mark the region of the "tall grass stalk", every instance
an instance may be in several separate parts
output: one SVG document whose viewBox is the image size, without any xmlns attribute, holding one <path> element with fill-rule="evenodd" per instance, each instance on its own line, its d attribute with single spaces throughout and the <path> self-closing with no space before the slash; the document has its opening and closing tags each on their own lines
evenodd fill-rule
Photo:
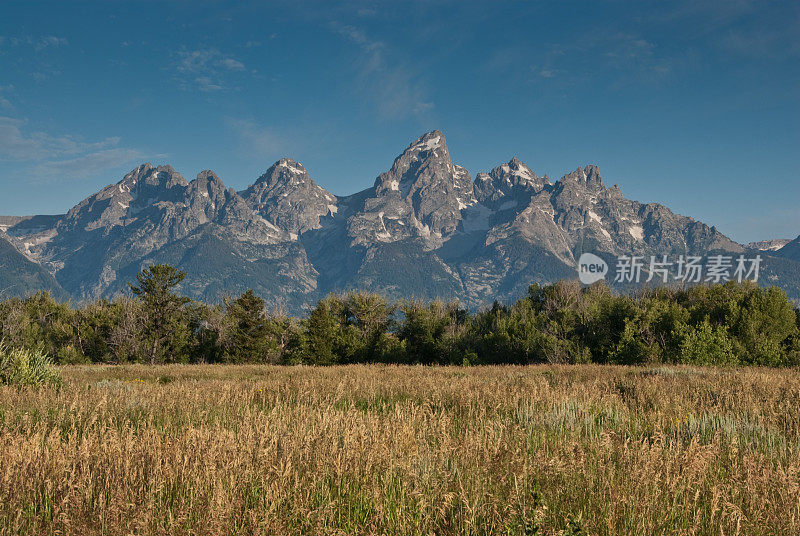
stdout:
<svg viewBox="0 0 800 536">
<path fill-rule="evenodd" d="M 585 534 L 608 535 L 797 535 L 800 525 L 800 370 L 677 367 L 654 374 L 645 369 L 611 366 L 449 367 L 354 366 L 322 368 L 254 366 L 172 366 L 61 367 L 64 383 L 62 390 L 0 388 L 0 534 L 145 534 L 478 535 Z"/>
</svg>

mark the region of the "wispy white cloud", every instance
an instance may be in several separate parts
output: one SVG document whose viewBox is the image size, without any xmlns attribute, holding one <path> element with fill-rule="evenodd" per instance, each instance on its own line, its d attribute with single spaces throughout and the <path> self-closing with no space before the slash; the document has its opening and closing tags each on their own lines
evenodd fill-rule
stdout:
<svg viewBox="0 0 800 536">
<path fill-rule="evenodd" d="M 85 142 L 68 135 L 52 135 L 42 131 L 22 132 L 26 122 L 23 120 L 0 116 L 0 160 L 27 160 L 67 156 L 114 146 L 119 143 L 120 138 L 113 137 L 97 142 Z"/>
<path fill-rule="evenodd" d="M 118 146 L 121 140 L 119 137 L 111 137 L 98 141 L 87 141 L 68 135 L 55 135 L 42 131 L 29 131 L 26 120 L 0 116 L 0 161 L 7 162 L 23 172 L 27 180 L 42 181 L 57 181 L 78 180 L 97 175 L 104 171 L 144 157 L 139 150 Z"/>
<path fill-rule="evenodd" d="M 53 35 L 40 38 L 34 43 L 34 47 L 38 50 L 41 50 L 45 48 L 52 47 L 56 48 L 66 46 L 70 44 L 67 39 L 62 37 L 52 36 Z"/>
<path fill-rule="evenodd" d="M 539 68 L 533 67 L 532 70 L 542 78 L 553 78 L 557 75 L 557 71 L 553 69 L 549 68 Z"/>
<path fill-rule="evenodd" d="M 68 46 L 69 42 L 66 38 L 52 35 L 44 36 L 25 35 L 21 37 L 13 36 L 0 36 L 0 46 L 6 45 L 10 47 L 15 47 L 24 46 L 31 47 L 37 51 L 40 51 L 47 48 L 59 48 Z"/>
<path fill-rule="evenodd" d="M 61 61 L 66 53 L 58 51 L 65 48 L 70 44 L 66 38 L 52 35 L 42 36 L 25 35 L 21 37 L 13 36 L 0 37 L 0 57 L 12 58 L 7 67 L 10 72 L 16 71 L 27 75 L 40 82 L 62 75 L 62 68 Z M 8 105 L 0 105 L 0 107 L 8 109 Z M 3 73 L 9 76 L 14 76 L 9 73 Z"/>
<path fill-rule="evenodd" d="M 232 58 L 226 58 L 221 61 L 221 65 L 228 69 L 232 71 L 242 71 L 246 69 L 243 63 L 239 61 Z"/>
<path fill-rule="evenodd" d="M 230 84 L 227 77 L 232 73 L 246 71 L 245 64 L 229 55 L 224 54 L 215 48 L 204 48 L 193 50 L 180 50 L 176 56 L 175 68 L 180 77 L 181 83 L 184 89 L 196 89 L 206 92 L 213 92 L 228 89 Z"/>
<path fill-rule="evenodd" d="M 138 150 L 127 148 L 111 148 L 90 153 L 74 158 L 44 162 L 34 166 L 31 171 L 33 179 L 42 182 L 69 180 L 67 181 L 79 180 L 94 177 L 101 174 L 107 170 L 112 169 L 133 161 L 143 159 L 144 155 Z"/>
<path fill-rule="evenodd" d="M 359 47 L 359 53 L 356 59 L 357 78 L 360 92 L 368 96 L 377 110 L 380 117 L 384 119 L 393 119 L 409 115 L 421 115 L 434 108 L 434 104 L 413 68 L 400 62 L 388 60 L 387 47 L 384 42 L 369 38 L 362 29 L 352 25 L 347 25 L 334 22 L 329 25 L 332 30 Z"/>
<path fill-rule="evenodd" d="M 0 86 L 0 109 L 4 110 L 9 111 L 14 109 L 14 107 L 10 100 L 3 95 L 3 93 L 13 88 L 13 86 Z"/>
</svg>

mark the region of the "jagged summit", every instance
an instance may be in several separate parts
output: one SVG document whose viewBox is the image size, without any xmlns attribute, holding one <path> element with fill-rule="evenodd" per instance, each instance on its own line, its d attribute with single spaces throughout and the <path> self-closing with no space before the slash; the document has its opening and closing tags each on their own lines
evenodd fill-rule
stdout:
<svg viewBox="0 0 800 536">
<path fill-rule="evenodd" d="M 305 167 L 300 163 L 290 158 L 282 158 L 271 166 L 256 180 L 255 184 L 263 183 L 267 183 L 268 187 L 274 188 L 283 182 L 296 183 L 311 179 Z"/>
<path fill-rule="evenodd" d="M 230 199 L 237 198 L 238 194 L 232 189 L 227 188 L 221 178 L 213 170 L 204 170 L 198 174 L 194 180 L 189 183 L 185 193 L 186 202 L 190 204 L 197 199 L 202 199 L 209 200 L 213 203 L 223 198 Z"/>
<path fill-rule="evenodd" d="M 188 184 L 185 178 L 170 166 L 155 167 L 147 162 L 135 168 L 124 176 L 118 183 L 105 187 L 99 192 L 85 199 L 71 209 L 58 224 L 61 233 L 81 229 L 87 231 L 102 229 L 107 230 L 117 225 L 124 225 L 126 220 L 160 202 L 174 202 L 180 198 Z"/>
<path fill-rule="evenodd" d="M 196 178 L 188 184 L 184 196 L 184 202 L 188 208 L 198 204 L 205 205 L 209 205 L 215 209 L 218 204 L 231 201 L 238 202 L 240 205 L 245 206 L 242 200 L 234 190 L 228 189 L 218 175 L 213 170 L 204 170 L 198 174 Z"/>
<path fill-rule="evenodd" d="M 514 156 L 508 163 L 500 166 L 503 172 L 508 173 L 515 177 L 519 177 L 521 180 L 536 184 L 541 182 L 541 179 L 533 172 L 531 168 Z"/>
<path fill-rule="evenodd" d="M 593 189 L 604 189 L 605 186 L 600 175 L 599 168 L 595 165 L 590 164 L 582 168 L 578 167 L 576 170 L 563 176 L 560 180 L 562 182 L 572 182 L 580 184 Z"/>
<path fill-rule="evenodd" d="M 354 244 L 367 244 L 377 242 L 394 242 L 408 238 L 420 238 L 430 246 L 441 242 L 443 238 L 455 232 L 461 219 L 461 210 L 477 202 L 469 172 L 465 168 L 453 164 L 443 134 L 436 129 L 421 136 L 407 147 L 395 160 L 391 168 L 376 178 L 374 188 L 357 214 L 349 220 L 349 232 Z"/>
<path fill-rule="evenodd" d="M 423 152 L 432 151 L 439 148 L 447 149 L 445 135 L 440 130 L 433 130 L 422 135 L 408 147 L 407 151 L 414 151 Z"/>
<path fill-rule="evenodd" d="M 126 184 L 134 184 L 148 175 L 151 171 L 155 169 L 155 166 L 148 162 L 139 165 L 126 174 L 123 179 L 118 182 L 119 185 Z"/>
<path fill-rule="evenodd" d="M 474 188 L 477 199 L 484 203 L 492 203 L 504 198 L 508 198 L 518 195 L 530 195 L 543 189 L 551 183 L 545 178 L 540 178 L 525 164 L 514 156 L 509 162 L 496 167 L 490 173 L 479 173 L 476 177 Z"/>
<path fill-rule="evenodd" d="M 210 170 L 202 170 L 197 176 L 196 180 L 212 182 L 217 183 L 222 183 L 222 181 L 219 177 L 214 171 Z"/>
<path fill-rule="evenodd" d="M 321 226 L 321 218 L 335 215 L 338 211 L 338 199 L 316 183 L 302 164 L 292 159 L 283 158 L 276 162 L 249 187 L 240 194 L 251 208 L 255 212 L 279 228 L 295 237 L 305 232 Z"/>
<path fill-rule="evenodd" d="M 405 197 L 415 192 L 414 185 L 418 180 L 428 178 L 432 180 L 443 179 L 452 183 L 454 178 L 461 189 L 465 188 L 463 177 L 469 177 L 469 173 L 465 168 L 453 164 L 444 135 L 441 131 L 435 130 L 424 134 L 408 146 L 395 160 L 391 169 L 379 175 L 376 179 L 374 187 L 378 196 L 393 191 L 400 191 Z"/>
<path fill-rule="evenodd" d="M 188 181 L 170 165 L 161 165 L 156 167 L 149 163 L 143 163 L 132 170 L 120 181 L 116 184 L 119 186 L 128 187 L 129 191 L 136 187 L 157 187 L 169 189 L 179 186 L 184 186 L 188 185 Z"/>
</svg>

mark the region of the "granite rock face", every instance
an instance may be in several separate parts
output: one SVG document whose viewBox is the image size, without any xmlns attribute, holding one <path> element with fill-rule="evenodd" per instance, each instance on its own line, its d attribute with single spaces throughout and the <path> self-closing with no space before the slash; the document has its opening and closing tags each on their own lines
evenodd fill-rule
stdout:
<svg viewBox="0 0 800 536">
<path fill-rule="evenodd" d="M 239 193 L 248 206 L 266 220 L 295 238 L 306 231 L 321 227 L 320 219 L 337 214 L 337 198 L 314 182 L 303 165 L 291 159 L 283 158 L 274 164 L 247 189 Z"/>
<path fill-rule="evenodd" d="M 437 130 L 421 136 L 396 158 L 391 168 L 376 178 L 373 188 L 358 195 L 356 212 L 349 218 L 348 231 L 352 245 L 365 245 L 394 242 L 410 238 L 417 238 L 429 248 L 439 246 L 456 231 L 462 219 L 462 211 L 477 202 L 470 174 L 466 169 L 452 163 L 444 135 Z"/>
</svg>

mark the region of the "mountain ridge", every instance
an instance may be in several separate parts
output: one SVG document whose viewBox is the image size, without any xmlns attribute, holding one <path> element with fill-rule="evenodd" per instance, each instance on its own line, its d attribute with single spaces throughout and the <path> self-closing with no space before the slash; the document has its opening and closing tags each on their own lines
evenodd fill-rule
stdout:
<svg viewBox="0 0 800 536">
<path fill-rule="evenodd" d="M 513 298 L 533 282 L 546 283 L 562 277 L 574 277 L 577 258 L 587 250 L 611 259 L 620 255 L 703 255 L 720 251 L 738 254 L 749 251 L 712 227 L 655 203 L 642 203 L 625 198 L 618 186 L 607 187 L 597 166 L 588 163 L 554 181 L 538 174 L 516 157 L 472 178 L 468 170 L 452 161 L 443 132 L 436 130 L 421 135 L 396 157 L 390 168 L 376 177 L 372 186 L 352 195 L 338 197 L 319 185 L 299 161 L 282 157 L 243 191 L 232 190 L 211 170 L 203 170 L 190 182 L 171 167 L 142 163 L 119 180 L 80 202 L 62 216 L 0 217 L 0 227 L 21 254 L 44 269 L 71 296 L 78 300 L 112 296 L 125 291 L 125 281 L 149 263 L 169 262 L 190 272 L 185 285 L 189 295 L 212 301 L 251 288 L 294 309 L 303 308 L 328 292 L 362 288 L 395 296 L 439 297 L 460 300 L 470 307 Z M 793 256 L 782 258 L 773 262 L 781 263 L 781 274 L 794 273 Z"/>
</svg>

